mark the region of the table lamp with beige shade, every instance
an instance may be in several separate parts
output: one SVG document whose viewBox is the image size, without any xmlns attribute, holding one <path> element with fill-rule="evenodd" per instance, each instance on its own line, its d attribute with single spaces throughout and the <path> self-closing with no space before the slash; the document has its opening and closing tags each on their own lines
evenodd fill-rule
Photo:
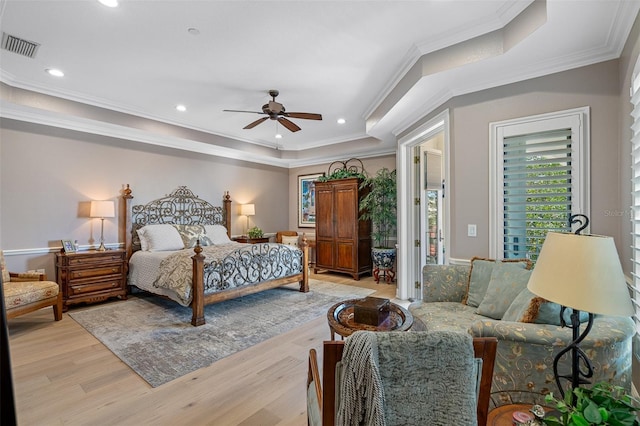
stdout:
<svg viewBox="0 0 640 426">
<path fill-rule="evenodd" d="M 115 217 L 115 204 L 113 200 L 106 200 L 104 201 L 91 201 L 90 206 L 90 212 L 89 216 L 92 218 L 101 218 L 101 230 L 100 245 L 97 250 L 100 251 L 105 251 L 106 249 L 104 243 L 104 218 L 111 218 Z"/>
</svg>

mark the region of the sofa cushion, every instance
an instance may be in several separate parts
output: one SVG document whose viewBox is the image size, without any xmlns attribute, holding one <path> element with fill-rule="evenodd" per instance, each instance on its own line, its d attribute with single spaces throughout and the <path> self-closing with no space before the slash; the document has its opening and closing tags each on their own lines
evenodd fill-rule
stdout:
<svg viewBox="0 0 640 426">
<path fill-rule="evenodd" d="M 560 313 L 561 307 L 558 303 L 551 302 L 541 297 L 537 296 L 525 287 L 514 300 L 503 316 L 501 320 L 541 324 L 560 325 Z M 564 319 L 567 324 L 571 323 L 570 315 L 572 309 L 566 309 L 564 315 Z M 588 319 L 588 313 L 580 311 L 580 322 L 586 322 Z"/>
<path fill-rule="evenodd" d="M 467 288 L 467 293 L 462 302 L 470 306 L 478 307 L 484 298 L 490 281 L 494 266 L 498 263 L 513 263 L 519 265 L 523 268 L 530 269 L 532 264 L 530 260 L 526 259 L 505 259 L 498 262 L 494 259 L 489 259 L 474 257 L 470 260 L 471 267 L 469 277 L 469 282 Z"/>
<path fill-rule="evenodd" d="M 514 300 L 527 285 L 531 271 L 523 268 L 522 264 L 518 263 L 513 263 L 499 262 L 494 265 L 489 284 L 484 298 L 476 310 L 478 314 L 496 319 L 501 319 Z"/>
<path fill-rule="evenodd" d="M 426 326 L 427 331 L 456 331 L 467 332 L 471 324 L 482 318 L 475 313 L 475 308 L 456 302 L 415 302 L 410 305 L 409 309 L 413 316 L 420 319 Z"/>
</svg>

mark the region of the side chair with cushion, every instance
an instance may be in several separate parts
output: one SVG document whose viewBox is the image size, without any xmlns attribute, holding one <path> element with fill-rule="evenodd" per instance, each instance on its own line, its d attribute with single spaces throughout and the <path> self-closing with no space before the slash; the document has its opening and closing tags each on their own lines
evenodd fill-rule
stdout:
<svg viewBox="0 0 640 426">
<path fill-rule="evenodd" d="M 2 278 L 4 299 L 6 310 L 6 317 L 9 319 L 50 306 L 53 307 L 54 318 L 57 322 L 62 319 L 63 303 L 62 294 L 57 283 L 47 280 L 45 274 L 29 273 L 14 273 L 7 270 L 3 252 L 0 250 L 0 268 L 2 272 Z"/>
<path fill-rule="evenodd" d="M 497 345 L 497 338 L 473 338 L 466 333 L 448 332 L 359 332 L 355 333 L 344 341 L 325 341 L 323 345 L 323 376 L 320 377 L 316 351 L 311 349 L 309 355 L 309 368 L 307 382 L 307 408 L 309 425 L 345 425 L 358 424 L 359 419 L 364 419 L 364 424 L 379 424 L 383 417 L 386 424 L 416 425 L 421 424 L 446 425 L 452 424 L 485 426 L 488 413 L 490 391 Z M 353 395 L 353 399 L 344 396 Z"/>
<path fill-rule="evenodd" d="M 299 242 L 299 237 L 297 231 L 278 231 L 276 234 L 276 243 L 298 246 Z"/>
</svg>

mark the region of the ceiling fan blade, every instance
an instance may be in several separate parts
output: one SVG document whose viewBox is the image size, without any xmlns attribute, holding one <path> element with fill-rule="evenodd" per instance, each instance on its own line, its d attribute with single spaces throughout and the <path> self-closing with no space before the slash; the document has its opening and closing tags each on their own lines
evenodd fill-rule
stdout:
<svg viewBox="0 0 640 426">
<path fill-rule="evenodd" d="M 278 120 L 283 126 L 292 132 L 296 132 L 302 129 L 294 123 L 283 117 L 279 117 Z"/>
<path fill-rule="evenodd" d="M 242 129 L 251 129 L 268 119 L 270 117 L 263 117 L 249 124 Z"/>
<path fill-rule="evenodd" d="M 253 111 L 237 110 L 230 110 L 226 109 L 222 111 L 225 112 L 234 112 L 247 113 L 264 114 L 264 112 Z"/>
<path fill-rule="evenodd" d="M 303 119 L 318 120 L 322 120 L 322 116 L 323 115 L 314 113 L 294 112 L 286 112 L 283 114 L 287 117 Z"/>
</svg>

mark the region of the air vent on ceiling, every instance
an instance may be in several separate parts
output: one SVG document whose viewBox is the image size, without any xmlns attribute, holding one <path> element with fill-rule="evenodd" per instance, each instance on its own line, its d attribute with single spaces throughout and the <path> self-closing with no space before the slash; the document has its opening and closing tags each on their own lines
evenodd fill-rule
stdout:
<svg viewBox="0 0 640 426">
<path fill-rule="evenodd" d="M 2 43 L 1 47 L 6 50 L 15 53 L 31 58 L 35 57 L 35 55 L 40 44 L 17 37 L 3 32 L 2 35 Z"/>
</svg>

